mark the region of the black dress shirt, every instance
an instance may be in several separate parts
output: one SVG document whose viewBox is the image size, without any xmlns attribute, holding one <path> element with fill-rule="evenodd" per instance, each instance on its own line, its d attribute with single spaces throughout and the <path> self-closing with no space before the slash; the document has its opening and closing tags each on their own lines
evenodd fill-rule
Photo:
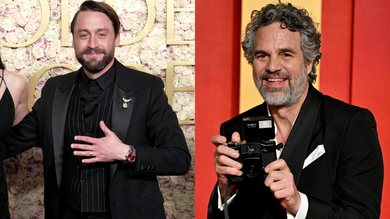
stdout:
<svg viewBox="0 0 390 219">
<path fill-rule="evenodd" d="M 70 144 L 75 142 L 74 135 L 83 135 L 95 137 L 102 137 L 104 135 L 99 126 L 99 121 L 103 120 L 109 128 L 111 125 L 111 116 L 113 92 L 113 87 L 115 79 L 115 64 L 107 72 L 95 80 L 90 79 L 82 72 L 73 92 L 68 109 L 65 131 L 64 175 L 62 185 L 63 195 L 68 208 L 81 212 L 99 213 L 100 212 L 109 212 L 109 199 L 108 195 L 109 177 L 109 163 L 104 163 L 84 164 L 80 162 L 84 157 L 74 156 Z"/>
</svg>

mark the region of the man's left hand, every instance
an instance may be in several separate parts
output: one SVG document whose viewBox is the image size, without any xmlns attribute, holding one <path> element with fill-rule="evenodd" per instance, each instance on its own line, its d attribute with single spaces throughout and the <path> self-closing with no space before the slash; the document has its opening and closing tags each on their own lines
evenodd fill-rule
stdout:
<svg viewBox="0 0 390 219">
<path fill-rule="evenodd" d="M 100 121 L 99 125 L 105 136 L 100 138 L 96 138 L 87 136 L 75 136 L 75 140 L 85 142 L 85 144 L 75 143 L 71 144 L 71 148 L 74 149 L 73 155 L 78 156 L 89 157 L 81 160 L 84 163 L 109 162 L 116 160 L 125 160 L 125 155 L 129 149 L 129 146 L 125 144 L 117 137 L 115 133 L 108 128 L 103 121 Z"/>
<path fill-rule="evenodd" d="M 300 195 L 297 189 L 295 184 L 293 175 L 290 170 L 286 162 L 282 158 L 272 162 L 265 167 L 265 172 L 268 173 L 264 183 L 273 193 L 275 198 L 279 200 L 282 207 L 286 209 L 290 213 L 294 215 L 298 212 L 300 205 L 301 200 Z"/>
</svg>

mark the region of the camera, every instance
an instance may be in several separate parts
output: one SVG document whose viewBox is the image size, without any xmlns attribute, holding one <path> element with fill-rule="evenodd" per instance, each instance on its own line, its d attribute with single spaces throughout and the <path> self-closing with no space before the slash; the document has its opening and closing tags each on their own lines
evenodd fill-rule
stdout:
<svg viewBox="0 0 390 219">
<path fill-rule="evenodd" d="M 264 167 L 276 159 L 276 143 L 272 140 L 275 138 L 274 123 L 272 117 L 268 116 L 263 117 L 243 117 L 241 138 L 243 141 L 237 143 L 231 142 L 228 143 L 228 147 L 232 148 L 239 152 L 240 156 L 236 160 L 242 164 L 243 176 L 228 176 L 228 180 L 233 184 L 238 184 L 244 180 L 257 179 L 260 177 L 263 181 L 265 176 Z"/>
</svg>

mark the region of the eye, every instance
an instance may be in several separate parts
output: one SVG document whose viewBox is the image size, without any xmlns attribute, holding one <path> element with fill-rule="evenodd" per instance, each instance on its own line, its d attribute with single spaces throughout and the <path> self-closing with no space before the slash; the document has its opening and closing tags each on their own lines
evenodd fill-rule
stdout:
<svg viewBox="0 0 390 219">
<path fill-rule="evenodd" d="M 256 59 L 263 60 L 267 59 L 268 56 L 266 54 L 262 53 L 257 53 L 255 56 Z"/>
<path fill-rule="evenodd" d="M 79 33 L 78 31 L 78 37 L 83 40 L 88 38 L 89 36 L 88 32 L 84 31 L 80 31 Z"/>
<path fill-rule="evenodd" d="M 282 52 L 282 56 L 284 59 L 288 59 L 292 57 L 292 54 L 288 52 L 284 52 L 283 54 Z"/>
<path fill-rule="evenodd" d="M 97 32 L 97 37 L 101 39 L 106 38 L 107 34 L 107 32 L 103 30 Z"/>
<path fill-rule="evenodd" d="M 87 39 L 88 37 L 88 35 L 86 34 L 79 34 L 79 38 L 82 39 Z"/>
</svg>

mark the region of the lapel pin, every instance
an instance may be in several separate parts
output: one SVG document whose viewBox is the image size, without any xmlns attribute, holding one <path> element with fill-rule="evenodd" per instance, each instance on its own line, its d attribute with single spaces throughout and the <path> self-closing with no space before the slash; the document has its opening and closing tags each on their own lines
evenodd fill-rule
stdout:
<svg viewBox="0 0 390 219">
<path fill-rule="evenodd" d="M 133 99 L 131 98 L 127 99 L 123 97 L 122 96 L 122 100 L 123 104 L 122 102 L 122 108 L 124 108 L 124 109 L 128 108 L 128 102 L 129 102 Z"/>
</svg>

